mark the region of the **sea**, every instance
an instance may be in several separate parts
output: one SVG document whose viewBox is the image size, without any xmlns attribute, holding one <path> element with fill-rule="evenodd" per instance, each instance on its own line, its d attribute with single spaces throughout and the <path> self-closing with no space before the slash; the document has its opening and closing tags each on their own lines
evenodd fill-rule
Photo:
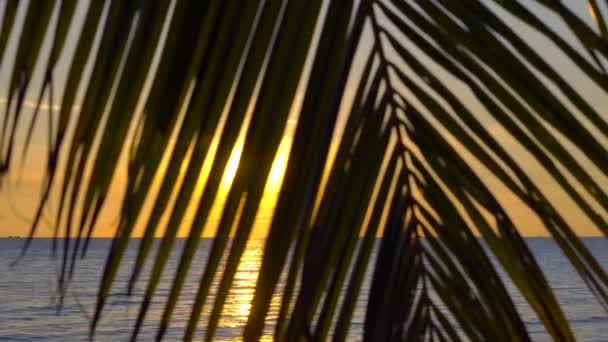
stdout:
<svg viewBox="0 0 608 342">
<path fill-rule="evenodd" d="M 93 311 L 100 279 L 110 243 L 110 239 L 93 239 L 86 258 L 80 261 L 74 278 L 70 285 L 61 312 L 57 311 L 56 284 L 59 260 L 51 258 L 51 239 L 35 239 L 26 256 L 15 265 L 10 265 L 20 254 L 24 239 L 0 239 L 0 341 L 84 341 L 88 339 L 90 317 Z M 560 303 L 578 341 L 608 341 L 608 313 L 597 301 L 578 274 L 563 255 L 554 241 L 549 238 L 529 238 L 525 240 L 544 272 Z M 125 295 L 126 284 L 137 252 L 138 240 L 133 240 L 127 251 L 123 265 L 119 272 L 108 303 L 94 336 L 94 341 L 128 341 L 139 307 L 150 265 L 146 266 L 143 277 L 132 296 Z M 247 318 L 264 247 L 264 240 L 251 240 L 248 245 L 241 262 L 223 312 L 215 338 L 218 341 L 238 341 Z M 212 241 L 203 238 L 196 256 L 165 340 L 174 341 L 181 339 L 189 316 L 190 310 Z M 145 341 L 153 340 L 157 330 L 157 323 L 161 316 L 184 240 L 177 240 L 138 340 Z M 503 275 L 505 283 L 515 302 L 534 341 L 551 341 L 542 324 L 510 281 Z M 348 340 L 359 341 L 362 337 L 366 298 L 369 292 L 371 272 L 368 272 L 350 327 Z M 582 238 L 584 242 L 604 268 L 608 270 L 608 238 Z M 280 307 L 280 299 L 278 294 L 273 298 L 265 329 L 264 340 L 271 340 Z M 204 321 L 208 318 L 210 307 L 209 302 L 205 307 L 196 338 L 203 338 L 205 331 Z M 278 286 L 278 292 L 282 291 L 285 281 L 283 277 Z M 215 297 L 213 289 L 209 298 Z"/>
</svg>

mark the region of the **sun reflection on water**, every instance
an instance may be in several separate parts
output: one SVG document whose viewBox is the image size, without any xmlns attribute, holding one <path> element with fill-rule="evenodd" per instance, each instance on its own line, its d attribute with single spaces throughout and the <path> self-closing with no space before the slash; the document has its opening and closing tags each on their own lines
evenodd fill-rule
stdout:
<svg viewBox="0 0 608 342">
<path fill-rule="evenodd" d="M 241 332 L 246 324 L 251 308 L 251 302 L 254 296 L 255 288 L 261 262 L 264 244 L 264 240 L 251 240 L 248 243 L 240 262 L 220 320 L 219 327 L 237 329 Z M 279 298 L 277 297 L 272 300 L 270 316 L 276 316 L 276 312 L 278 308 Z M 271 341 L 274 327 L 266 327 L 265 334 L 261 340 L 266 341 Z"/>
</svg>

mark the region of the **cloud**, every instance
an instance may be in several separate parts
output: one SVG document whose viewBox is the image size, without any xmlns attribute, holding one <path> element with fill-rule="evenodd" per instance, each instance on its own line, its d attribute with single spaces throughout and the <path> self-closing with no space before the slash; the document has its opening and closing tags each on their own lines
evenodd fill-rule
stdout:
<svg viewBox="0 0 608 342">
<path fill-rule="evenodd" d="M 27 99 L 23 101 L 23 107 L 28 109 L 32 109 L 32 110 L 36 109 L 37 103 L 37 101 L 34 101 Z M 48 102 L 44 101 L 40 103 L 40 110 L 48 111 L 51 107 L 51 106 Z M 52 107 L 52 111 L 55 112 L 59 112 L 62 106 L 58 104 L 54 104 Z M 72 107 L 72 111 L 76 111 L 80 110 L 81 106 L 79 105 L 75 105 L 73 106 Z M 0 98 L 0 104 L 5 104 L 8 102 L 7 98 Z"/>
</svg>

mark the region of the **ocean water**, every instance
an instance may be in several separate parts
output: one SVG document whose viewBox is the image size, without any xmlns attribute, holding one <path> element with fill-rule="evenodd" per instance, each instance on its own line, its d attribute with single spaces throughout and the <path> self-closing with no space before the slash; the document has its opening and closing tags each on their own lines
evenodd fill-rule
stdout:
<svg viewBox="0 0 608 342">
<path fill-rule="evenodd" d="M 74 279 L 70 286 L 62 311 L 58 313 L 55 308 L 54 301 L 58 261 L 50 258 L 51 241 L 47 239 L 35 239 L 27 256 L 14 267 L 9 265 L 18 256 L 23 240 L 17 239 L 0 239 L 0 341 L 82 341 L 87 339 L 89 319 L 93 310 L 98 286 L 110 240 L 96 239 L 92 242 L 87 258 L 81 261 Z M 608 314 L 599 304 L 552 240 L 544 238 L 530 238 L 527 242 L 544 271 L 579 341 L 608 341 Z M 238 341 L 247 317 L 263 250 L 264 240 L 255 240 L 250 242 L 241 263 L 221 318 L 216 335 L 218 341 Z M 95 335 L 95 341 L 127 341 L 139 308 L 139 301 L 145 290 L 142 281 L 131 298 L 124 294 L 132 263 L 137 253 L 137 241 L 133 241 L 127 252 L 126 261 L 119 273 L 109 301 Z M 165 340 L 170 341 L 181 339 L 210 246 L 211 240 L 203 240 L 200 246 Z M 169 285 L 178 261 L 183 240 L 178 240 L 159 286 L 139 339 L 143 341 L 153 340 L 157 325 L 170 289 Z M 507 287 L 513 295 L 518 309 L 524 318 L 531 335 L 535 341 L 551 341 L 539 320 L 508 280 Z M 368 273 L 351 325 L 349 340 L 361 340 L 366 300 L 370 277 Z M 584 242 L 604 267 L 608 266 L 608 238 L 585 238 Z M 279 297 L 274 297 L 266 325 L 264 339 L 271 340 L 280 305 Z M 202 323 L 209 316 L 210 302 L 203 311 Z M 201 323 L 196 337 L 204 337 L 204 327 Z M 149 274 L 149 264 L 143 275 Z M 210 298 L 214 298 L 213 289 Z M 281 281 L 279 291 L 283 285 Z"/>
</svg>

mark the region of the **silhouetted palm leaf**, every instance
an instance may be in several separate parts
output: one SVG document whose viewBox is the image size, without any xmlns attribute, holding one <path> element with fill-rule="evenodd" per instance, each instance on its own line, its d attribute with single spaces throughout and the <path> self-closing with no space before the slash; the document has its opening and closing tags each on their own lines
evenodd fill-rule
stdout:
<svg viewBox="0 0 608 342">
<path fill-rule="evenodd" d="M 551 62 L 548 54 L 559 53 L 588 84 L 604 104 L 608 103 L 608 34 L 602 2 L 589 0 L 586 19 L 559 1 L 415 1 L 393 0 L 329 1 L 185 1 L 4 1 L 0 38 L 0 67 L 8 82 L 0 139 L 1 175 L 10 172 L 19 129 L 26 129 L 23 152 L 27 153 L 44 99 L 48 95 L 49 153 L 43 191 L 23 254 L 37 229 L 55 186 L 60 201 L 54 213 L 54 255 L 64 235 L 61 254 L 60 299 L 64 296 L 79 256 L 84 256 L 123 156 L 128 158 L 121 212 L 100 284 L 91 330 L 92 337 L 137 223 L 143 223 L 143 234 L 127 290 L 131 296 L 147 260 L 153 265 L 131 339 L 137 338 L 181 226 L 189 224 L 189 232 L 159 326 L 158 341 L 168 328 L 239 134 L 246 127 L 240 162 L 225 202 L 186 329 L 185 340 L 192 340 L 215 278 L 220 282 L 206 326 L 206 340 L 212 339 L 261 203 L 270 170 L 290 117 L 298 117 L 290 154 L 269 231 L 244 338 L 256 341 L 262 334 L 272 298 L 283 271 L 287 276 L 274 337 L 278 340 L 345 340 L 366 272 L 373 274 L 364 327 L 365 340 L 530 340 L 529 334 L 498 273 L 502 267 L 555 340 L 574 340 L 568 324 L 542 272 L 520 234 L 525 221 L 510 217 L 497 196 L 496 183 L 536 215 L 603 306 L 608 308 L 608 275 L 578 238 L 567 215 L 542 189 L 543 176 L 567 195 L 588 224 L 607 237 L 608 120 L 604 108 L 596 108 L 580 86 Z M 29 124 L 23 122 L 24 100 L 33 93 L 38 101 Z M 518 149 L 507 149 L 490 124 L 518 144 Z M 157 253 L 150 253 L 164 217 L 168 218 Z M 199 196 L 195 196 L 205 162 L 212 165 Z M 57 82 L 57 66 L 64 65 L 65 81 Z M 191 223 L 185 221 L 189 206 L 197 208 Z M 523 32 L 533 34 L 541 47 L 533 46 Z M 53 102 L 59 93 L 61 105 L 55 117 Z M 41 75 L 39 90 L 31 82 Z M 530 172 L 529 159 L 540 172 Z M 551 25 L 544 18 L 553 14 Z"/>
</svg>

